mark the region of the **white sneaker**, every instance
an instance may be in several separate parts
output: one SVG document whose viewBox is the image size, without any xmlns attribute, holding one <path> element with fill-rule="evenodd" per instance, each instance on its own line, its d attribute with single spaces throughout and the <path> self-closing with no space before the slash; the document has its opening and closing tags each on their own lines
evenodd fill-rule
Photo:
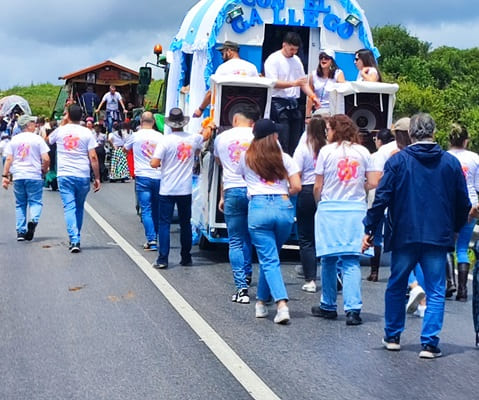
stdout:
<svg viewBox="0 0 479 400">
<path fill-rule="evenodd" d="M 420 303 L 417 307 L 417 309 L 414 313 L 414 315 L 420 318 L 424 318 L 425 311 L 426 309 L 426 305 L 422 305 Z"/>
<path fill-rule="evenodd" d="M 306 292 L 312 293 L 316 293 L 317 289 L 317 287 L 315 281 L 311 281 L 304 284 L 301 289 Z"/>
<path fill-rule="evenodd" d="M 265 318 L 268 314 L 268 310 L 265 304 L 256 302 L 258 303 L 255 304 L 255 314 L 256 318 Z"/>
<path fill-rule="evenodd" d="M 274 318 L 274 323 L 279 324 L 288 324 L 290 320 L 289 310 L 288 307 L 285 306 L 277 310 L 277 313 L 275 317 Z"/>
<path fill-rule="evenodd" d="M 406 309 L 407 313 L 414 313 L 417 309 L 419 304 L 425 297 L 425 293 L 423 289 L 419 286 L 417 286 L 410 290 L 409 298 Z"/>
</svg>

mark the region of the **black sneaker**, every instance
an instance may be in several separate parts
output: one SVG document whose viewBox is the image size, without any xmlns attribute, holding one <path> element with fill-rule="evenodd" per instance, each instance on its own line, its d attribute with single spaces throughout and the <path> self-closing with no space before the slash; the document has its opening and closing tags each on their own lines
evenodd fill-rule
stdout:
<svg viewBox="0 0 479 400">
<path fill-rule="evenodd" d="M 70 248 L 70 252 L 73 253 L 79 253 L 81 251 L 80 244 L 81 243 L 77 242 L 75 243 L 71 243 Z"/>
<path fill-rule="evenodd" d="M 428 344 L 422 344 L 422 349 L 419 355 L 420 358 L 431 359 L 437 358 L 442 356 L 442 354 L 440 350 L 437 346 L 433 346 Z"/>
<path fill-rule="evenodd" d="M 245 279 L 246 284 L 249 286 L 250 286 L 252 281 L 252 277 L 251 275 L 247 275 Z"/>
<path fill-rule="evenodd" d="M 190 258 L 182 259 L 181 258 L 180 265 L 185 266 L 191 266 L 193 265 L 191 256 Z"/>
<path fill-rule="evenodd" d="M 25 241 L 25 233 L 17 233 L 17 241 Z"/>
<path fill-rule="evenodd" d="M 396 337 L 391 337 L 389 338 L 385 337 L 382 339 L 382 343 L 387 350 L 392 351 L 399 351 L 400 349 L 400 337 L 398 336 L 394 336 Z"/>
<path fill-rule="evenodd" d="M 362 320 L 359 313 L 354 311 L 348 311 L 346 315 L 346 325 L 353 326 L 362 324 Z"/>
<path fill-rule="evenodd" d="M 327 319 L 336 319 L 338 315 L 336 311 L 331 311 L 322 309 L 320 306 L 313 306 L 311 309 L 313 316 L 319 317 Z"/>
<path fill-rule="evenodd" d="M 28 229 L 25 235 L 25 240 L 30 241 L 33 239 L 35 230 L 37 225 L 37 222 L 31 221 L 27 224 Z"/>
<path fill-rule="evenodd" d="M 240 289 L 232 296 L 232 302 L 234 302 L 244 304 L 249 304 L 250 302 L 250 298 L 248 293 L 248 289 L 244 288 Z"/>
<path fill-rule="evenodd" d="M 156 262 L 151 265 L 156 269 L 166 269 L 168 268 L 168 264 L 162 263 L 160 263 L 156 261 Z"/>
</svg>

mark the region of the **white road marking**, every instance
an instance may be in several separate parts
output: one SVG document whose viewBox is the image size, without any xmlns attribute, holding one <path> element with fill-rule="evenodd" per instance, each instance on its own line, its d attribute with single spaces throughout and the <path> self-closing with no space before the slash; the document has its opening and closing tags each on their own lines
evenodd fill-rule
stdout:
<svg viewBox="0 0 479 400">
<path fill-rule="evenodd" d="M 176 310 L 179 314 L 207 346 L 219 360 L 254 399 L 263 400 L 273 400 L 280 399 L 265 383 L 232 349 L 218 334 L 169 283 L 159 272 L 152 267 L 150 263 L 99 214 L 97 213 L 95 209 L 86 202 L 85 205 L 85 210 L 95 221 L 122 249 L 152 282 Z"/>
</svg>

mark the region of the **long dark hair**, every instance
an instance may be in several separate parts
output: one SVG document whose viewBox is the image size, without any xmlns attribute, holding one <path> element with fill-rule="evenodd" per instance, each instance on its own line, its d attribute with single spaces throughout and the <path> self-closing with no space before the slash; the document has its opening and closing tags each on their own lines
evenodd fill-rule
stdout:
<svg viewBox="0 0 479 400">
<path fill-rule="evenodd" d="M 319 117 L 313 117 L 308 125 L 307 130 L 307 135 L 306 142 L 308 146 L 312 149 L 315 159 L 319 153 L 320 149 L 326 144 L 326 122 L 323 118 Z"/>
<path fill-rule="evenodd" d="M 382 83 L 382 76 L 380 72 L 375 58 L 374 55 L 371 50 L 365 48 L 358 50 L 355 54 L 362 62 L 364 67 L 373 67 L 377 70 L 378 76 L 378 81 Z"/>
<path fill-rule="evenodd" d="M 271 134 L 263 138 L 258 139 L 254 138 L 245 154 L 246 160 L 246 164 L 258 175 L 265 180 L 271 182 L 286 179 L 288 174 L 283 162 L 282 152 L 275 135 Z"/>
</svg>

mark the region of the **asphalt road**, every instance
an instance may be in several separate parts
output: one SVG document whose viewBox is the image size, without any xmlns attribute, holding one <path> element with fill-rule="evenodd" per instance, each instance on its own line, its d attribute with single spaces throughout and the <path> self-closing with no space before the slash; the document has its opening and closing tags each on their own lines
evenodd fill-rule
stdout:
<svg viewBox="0 0 479 400">
<path fill-rule="evenodd" d="M 70 254 L 59 194 L 48 190 L 44 192 L 44 211 L 33 242 L 15 241 L 14 202 L 12 190 L 0 193 L 0 368 L 0 399 L 248 399 L 252 398 L 311 399 L 474 399 L 479 391 L 477 372 L 479 352 L 475 349 L 470 299 L 466 304 L 448 300 L 441 342 L 444 357 L 436 360 L 418 359 L 421 319 L 409 315 L 398 353 L 387 352 L 382 347 L 384 296 L 388 267 L 381 268 L 378 284 L 363 280 L 363 326 L 347 327 L 343 313 L 336 321 L 321 320 L 310 315 L 310 307 L 319 301 L 319 295 L 301 292 L 302 281 L 296 277 L 297 253 L 283 253 L 283 273 L 290 298 L 291 325 L 279 327 L 273 323 L 274 309 L 265 320 L 254 319 L 254 302 L 248 305 L 231 303 L 230 298 L 234 290 L 225 246 L 219 246 L 208 252 L 193 248 L 194 267 L 179 267 L 178 225 L 172 225 L 172 251 L 169 270 L 157 271 L 149 266 L 157 254 L 140 249 L 145 237 L 134 207 L 134 183 L 105 184 L 99 193 L 89 195 L 88 204 L 104 219 L 103 228 L 89 214 L 85 215 L 81 254 Z M 182 298 L 189 304 L 170 303 Z M 256 287 L 254 280 L 250 293 L 254 297 Z M 367 276 L 368 268 L 363 268 L 363 276 Z"/>
</svg>

